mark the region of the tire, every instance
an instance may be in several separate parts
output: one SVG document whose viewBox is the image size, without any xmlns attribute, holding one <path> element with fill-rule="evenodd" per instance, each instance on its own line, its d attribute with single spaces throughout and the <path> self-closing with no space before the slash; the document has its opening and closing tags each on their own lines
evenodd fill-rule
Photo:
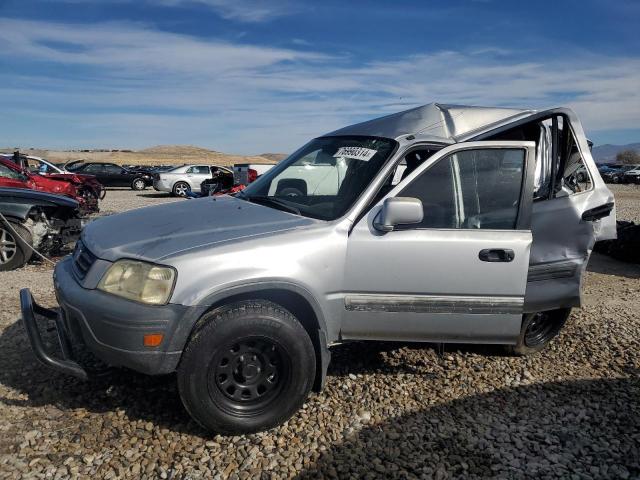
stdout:
<svg viewBox="0 0 640 480">
<path fill-rule="evenodd" d="M 26 264 L 30 259 L 33 252 L 29 247 L 33 245 L 32 235 L 29 230 L 20 224 L 13 222 L 8 222 L 15 232 L 8 228 L 6 223 L 0 219 L 0 271 L 7 271 L 19 268 Z M 21 237 L 16 239 L 16 233 Z"/>
<path fill-rule="evenodd" d="M 187 193 L 191 191 L 191 189 L 188 183 L 181 181 L 175 183 L 172 190 L 172 194 L 175 196 L 185 197 Z"/>
<path fill-rule="evenodd" d="M 620 182 L 620 181 L 619 177 L 615 176 L 613 178 L 612 176 L 611 182 L 614 184 L 619 184 Z"/>
<path fill-rule="evenodd" d="M 300 408 L 310 392 L 315 376 L 315 352 L 309 335 L 292 314 L 276 304 L 262 300 L 239 302 L 204 315 L 183 353 L 177 373 L 179 392 L 186 410 L 203 427 L 216 433 L 233 435 L 251 433 L 269 429 L 287 420 Z"/>
<path fill-rule="evenodd" d="M 557 336 L 565 324 L 571 312 L 571 308 L 566 308 L 550 311 L 524 314 L 520 333 L 517 344 L 512 346 L 508 346 L 507 349 L 511 354 L 520 356 L 529 355 L 541 351 L 549 344 L 551 340 Z"/>
<path fill-rule="evenodd" d="M 292 187 L 286 187 L 288 188 L 284 188 L 281 192 L 279 192 L 278 196 L 287 197 L 298 197 L 303 196 L 303 194 L 299 189 Z"/>
<path fill-rule="evenodd" d="M 145 190 L 146 188 L 146 184 L 143 178 L 136 178 L 132 181 L 131 188 L 132 190 L 141 191 Z"/>
</svg>

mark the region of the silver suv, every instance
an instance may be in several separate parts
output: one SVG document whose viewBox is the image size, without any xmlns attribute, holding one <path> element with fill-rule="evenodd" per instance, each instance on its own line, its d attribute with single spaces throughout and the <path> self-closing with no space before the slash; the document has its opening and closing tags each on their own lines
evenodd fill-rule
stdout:
<svg viewBox="0 0 640 480">
<path fill-rule="evenodd" d="M 322 389 L 330 358 L 330 347 L 341 342 L 373 340 L 503 344 L 514 355 L 540 351 L 562 328 L 572 307 L 579 306 L 581 279 L 595 240 L 615 237 L 614 198 L 598 174 L 580 123 L 569 109 L 534 111 L 432 104 L 344 128 L 313 140 L 266 173 L 239 194 L 150 207 L 101 218 L 86 227 L 74 253 L 55 266 L 54 283 L 61 309 L 49 310 L 36 306 L 28 289 L 21 292 L 23 317 L 35 355 L 45 364 L 85 379 L 90 371 L 74 356 L 75 344 L 81 344 L 106 364 L 122 366 L 149 374 L 176 372 L 180 394 L 187 411 L 204 427 L 220 433 L 234 434 L 268 429 L 286 420 L 302 405 L 311 389 Z M 34 313 L 56 319 L 64 358 L 56 358 L 42 347 Z"/>
</svg>

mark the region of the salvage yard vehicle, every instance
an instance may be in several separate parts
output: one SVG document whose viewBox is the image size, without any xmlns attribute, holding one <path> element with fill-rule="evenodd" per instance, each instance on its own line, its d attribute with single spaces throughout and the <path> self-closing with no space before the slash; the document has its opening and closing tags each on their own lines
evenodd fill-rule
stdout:
<svg viewBox="0 0 640 480">
<path fill-rule="evenodd" d="M 624 172 L 623 178 L 623 182 L 626 183 L 640 184 L 640 166 L 636 165 L 637 166 L 633 166 L 633 168 L 628 170 Z"/>
<path fill-rule="evenodd" d="M 186 196 L 191 192 L 200 192 L 202 183 L 206 180 L 212 179 L 215 176 L 224 175 L 233 176 L 233 172 L 228 168 L 220 166 L 196 165 L 183 165 L 167 171 L 159 172 L 153 174 L 153 186 L 156 191 L 166 192 L 176 196 Z"/>
<path fill-rule="evenodd" d="M 75 162 L 72 164 L 68 164 L 67 169 L 75 173 L 81 173 L 95 176 L 100 183 L 106 187 L 129 187 L 133 190 L 142 191 L 153 184 L 152 175 L 148 172 L 140 170 L 130 170 L 113 163 L 91 162 Z"/>
<path fill-rule="evenodd" d="M 130 211 L 97 220 L 86 227 L 73 255 L 57 264 L 53 277 L 60 310 L 45 310 L 35 304 L 29 289 L 20 291 L 23 320 L 37 358 L 52 368 L 86 379 L 89 373 L 71 353 L 73 343 L 82 344 L 104 362 L 150 374 L 177 372 L 179 391 L 187 411 L 205 428 L 227 434 L 253 432 L 279 425 L 297 411 L 312 388 L 323 388 L 332 345 L 353 340 L 377 340 L 501 344 L 516 355 L 538 352 L 560 332 L 572 308 L 580 305 L 580 282 L 595 241 L 615 238 L 614 198 L 600 178 L 579 120 L 568 108 L 540 111 L 431 104 L 351 126 L 314 139 L 234 196 L 209 197 Z M 336 186 L 321 190 L 322 176 L 309 175 L 299 195 L 285 195 L 276 185 L 288 178 L 299 178 L 300 167 L 315 164 L 335 169 Z M 34 310 L 57 319 L 64 359 L 43 349 Z M 583 169 L 588 174 L 581 182 L 575 174 Z"/>
<path fill-rule="evenodd" d="M 53 179 L 69 179 L 78 184 L 83 184 L 90 191 L 101 200 L 105 198 L 106 191 L 93 175 L 86 175 L 73 173 L 64 169 L 64 166 L 60 167 L 40 157 L 27 155 L 21 155 L 22 164 L 25 169 L 34 174 L 38 174 Z M 2 154 L 1 156 L 9 160 L 13 159 L 13 155 Z"/>
<path fill-rule="evenodd" d="M 601 174 L 602 177 L 605 183 L 611 183 L 615 184 L 626 183 L 625 178 L 626 172 L 634 169 L 639 167 L 635 165 L 617 165 L 616 167 L 612 166 L 606 171 Z"/>
<path fill-rule="evenodd" d="M 32 257 L 34 248 L 44 254 L 54 253 L 61 250 L 65 246 L 73 243 L 79 238 L 83 222 L 80 215 L 78 202 L 68 197 L 30 190 L 11 188 L 0 188 L 0 271 L 12 270 L 20 267 L 27 263 Z"/>
<path fill-rule="evenodd" d="M 82 213 L 95 213 L 99 211 L 99 198 L 103 198 L 102 187 L 95 179 L 84 175 L 68 174 L 59 174 L 45 175 L 35 174 L 11 161 L 0 157 L 0 187 L 28 189 L 47 192 L 67 196 L 77 201 Z"/>
</svg>

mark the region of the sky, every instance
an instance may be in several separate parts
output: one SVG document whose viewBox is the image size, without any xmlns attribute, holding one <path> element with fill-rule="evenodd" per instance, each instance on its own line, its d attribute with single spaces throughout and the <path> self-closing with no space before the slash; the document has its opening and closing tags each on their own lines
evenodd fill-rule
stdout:
<svg viewBox="0 0 640 480">
<path fill-rule="evenodd" d="M 0 0 L 0 145 L 9 147 L 86 148 L 141 148 L 161 144 L 191 144 L 231 153 L 290 152 L 310 139 L 343 126 L 431 102 L 536 108 L 567 106 L 577 111 L 588 135 L 596 144 L 640 142 L 640 1 L 602 0 L 505 1 L 491 0 L 405 1 L 173 0 Z"/>
</svg>

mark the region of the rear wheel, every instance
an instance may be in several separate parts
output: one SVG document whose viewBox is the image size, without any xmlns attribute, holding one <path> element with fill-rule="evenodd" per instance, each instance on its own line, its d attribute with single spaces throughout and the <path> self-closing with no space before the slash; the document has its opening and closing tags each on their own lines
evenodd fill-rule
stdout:
<svg viewBox="0 0 640 480">
<path fill-rule="evenodd" d="M 177 196 L 185 197 L 190 191 L 191 190 L 189 184 L 185 182 L 176 182 L 176 183 L 173 188 L 172 193 Z"/>
<path fill-rule="evenodd" d="M 14 222 L 7 223 L 0 219 L 0 271 L 9 271 L 20 267 L 27 263 L 32 255 L 32 250 L 28 247 L 32 246 L 32 237 L 30 232 L 23 226 Z"/>
<path fill-rule="evenodd" d="M 248 301 L 234 304 L 206 315 L 202 320 L 202 326 L 193 335 L 183 354 L 178 372 L 178 383 L 180 394 L 186 409 L 196 421 L 209 430 L 224 434 L 243 434 L 269 429 L 285 421 L 298 410 L 308 395 L 315 377 L 315 352 L 308 334 L 292 314 L 273 303 L 264 301 Z"/>
<path fill-rule="evenodd" d="M 571 309 L 567 308 L 556 310 L 526 314 L 523 317 L 521 332 L 516 345 L 507 347 L 510 353 L 517 355 L 526 355 L 537 352 L 545 348 L 552 339 L 556 337 L 568 319 Z"/>
<path fill-rule="evenodd" d="M 140 178 L 135 178 L 137 179 L 134 179 L 131 185 L 132 190 L 141 191 L 146 189 L 146 184 L 144 179 Z"/>
</svg>

